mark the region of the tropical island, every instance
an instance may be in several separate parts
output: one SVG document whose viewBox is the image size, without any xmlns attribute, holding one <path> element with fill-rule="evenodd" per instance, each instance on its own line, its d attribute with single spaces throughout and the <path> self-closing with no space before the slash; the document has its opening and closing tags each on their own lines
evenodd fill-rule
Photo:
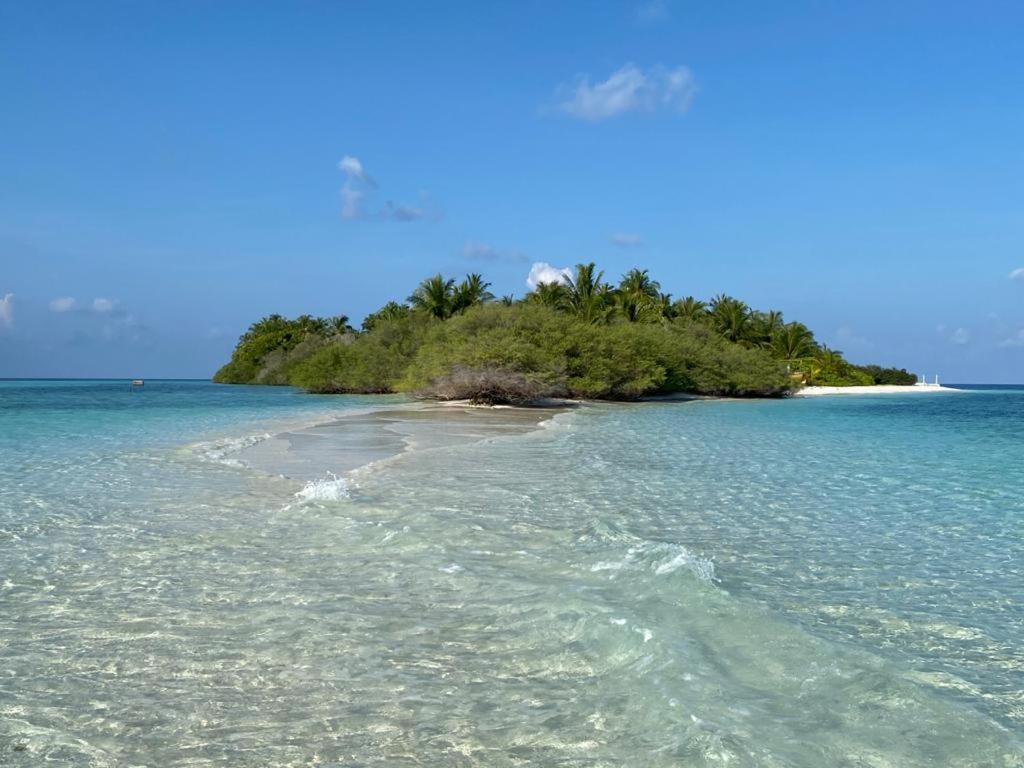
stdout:
<svg viewBox="0 0 1024 768">
<path fill-rule="evenodd" d="M 407 393 L 430 399 L 521 405 L 553 398 L 624 400 L 679 393 L 740 397 L 780 397 L 804 386 L 914 385 L 916 377 L 902 369 L 855 365 L 817 340 L 804 323 L 784 321 L 782 312 L 754 310 L 741 300 L 722 294 L 704 302 L 691 296 L 674 300 L 646 270 L 632 268 L 613 286 L 594 263 L 580 264 L 561 281 L 541 283 L 521 298 L 493 296 L 481 274 L 468 274 L 460 283 L 439 274 L 422 281 L 404 302 L 391 301 L 366 317 L 357 331 L 346 316 L 287 318 L 274 314 L 253 323 L 240 338 L 230 360 L 213 377 L 219 383 L 294 385 L 313 393 Z"/>
</svg>

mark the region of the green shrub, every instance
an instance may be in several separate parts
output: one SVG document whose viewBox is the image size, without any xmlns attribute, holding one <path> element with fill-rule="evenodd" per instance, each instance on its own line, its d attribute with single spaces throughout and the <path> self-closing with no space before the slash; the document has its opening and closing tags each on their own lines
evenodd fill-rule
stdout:
<svg viewBox="0 0 1024 768">
<path fill-rule="evenodd" d="M 345 316 L 322 318 L 304 315 L 293 320 L 274 314 L 263 318 L 250 326 L 240 338 L 229 362 L 216 372 L 212 380 L 223 383 L 285 384 L 289 381 L 291 371 L 296 365 L 326 344 L 330 338 L 339 338 L 352 332 Z"/>
<path fill-rule="evenodd" d="M 477 368 L 492 367 L 532 374 L 538 381 L 555 385 L 564 377 L 563 358 L 559 348 L 567 328 L 573 320 L 541 306 L 517 306 L 489 305 L 468 311 L 445 322 L 430 322 L 422 342 L 398 386 L 400 391 L 413 391 L 423 388 L 432 380 L 449 373 L 454 367 Z"/>
<path fill-rule="evenodd" d="M 392 392 L 416 351 L 425 332 L 424 323 L 420 318 L 409 316 L 391 320 L 381 320 L 372 333 L 364 333 L 354 337 L 344 337 L 324 347 L 294 367 L 288 382 L 316 393 L 356 393 L 375 394 Z"/>
<path fill-rule="evenodd" d="M 822 370 L 811 378 L 809 383 L 815 386 L 869 386 L 875 384 L 870 376 L 852 366 L 842 368 Z"/>
<path fill-rule="evenodd" d="M 364 319 L 361 333 L 353 332 L 346 317 L 318 318 L 306 315 L 291 320 L 275 314 L 254 323 L 241 338 L 229 361 L 214 377 L 217 382 L 291 384 L 322 393 L 378 393 L 402 391 L 447 398 L 457 391 L 482 400 L 524 400 L 538 392 L 559 392 L 573 397 L 628 400 L 651 394 L 682 392 L 735 396 L 773 396 L 787 393 L 800 383 L 840 386 L 915 382 L 914 376 L 901 369 L 851 365 L 840 353 L 817 342 L 809 328 L 798 322 L 785 322 L 781 312 L 757 310 L 723 293 L 707 303 L 690 297 L 675 302 L 645 270 L 630 270 L 615 287 L 592 264 L 580 264 L 566 281 L 541 285 L 518 302 L 510 296 L 496 304 L 481 275 L 469 275 L 460 283 L 439 274 L 422 282 L 404 303 L 390 302 Z"/>
<path fill-rule="evenodd" d="M 726 396 L 771 396 L 783 394 L 794 387 L 784 365 L 761 349 L 747 347 L 727 341 L 705 323 L 676 320 L 671 327 L 673 340 L 670 348 L 673 356 L 669 370 L 671 375 L 666 387 L 669 391 L 683 391 Z"/>
<path fill-rule="evenodd" d="M 917 376 L 908 372 L 904 369 L 890 368 L 884 368 L 877 365 L 860 366 L 861 371 L 871 378 L 873 384 L 880 385 L 913 385 L 917 383 Z"/>
<path fill-rule="evenodd" d="M 635 399 L 645 394 L 662 392 L 668 376 L 666 365 L 669 357 L 669 334 L 663 326 L 634 323 L 618 323 L 607 326 L 577 323 L 569 332 L 566 339 L 566 387 L 573 396 L 584 398 L 626 400 Z"/>
<path fill-rule="evenodd" d="M 403 391 L 420 391 L 456 369 L 499 369 L 518 373 L 577 398 L 628 400 L 651 394 L 678 391 L 735 395 L 776 395 L 792 387 L 784 367 L 761 350 L 745 348 L 722 339 L 705 325 L 682 322 L 661 324 L 616 322 L 606 325 L 590 323 L 537 303 L 510 306 L 482 305 L 444 323 L 432 323 L 397 388 Z"/>
</svg>

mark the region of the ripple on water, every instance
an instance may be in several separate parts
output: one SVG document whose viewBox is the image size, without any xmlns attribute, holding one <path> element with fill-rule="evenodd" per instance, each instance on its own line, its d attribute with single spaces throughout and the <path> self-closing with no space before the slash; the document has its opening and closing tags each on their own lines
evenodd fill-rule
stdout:
<svg viewBox="0 0 1024 768">
<path fill-rule="evenodd" d="M 913 489 L 896 477 L 871 430 L 848 420 L 868 418 L 856 406 L 809 402 L 693 404 L 584 409 L 543 430 L 405 454 L 360 475 L 356 493 L 341 474 L 306 483 L 252 473 L 176 450 L 102 458 L 87 472 L 62 472 L 60 483 L 35 485 L 50 511 L 26 513 L 9 491 L 0 496 L 6 529 L 30 532 L 0 554 L 0 763 L 83 765 L 483 765 L 1024 766 L 1014 727 L 1021 713 L 1019 652 L 1008 640 L 1020 620 L 1010 560 L 995 568 L 982 565 L 990 548 L 1016 554 L 1008 496 L 976 495 L 963 488 L 972 464 L 956 465 L 961 491 L 992 523 L 980 528 L 940 476 Z M 912 436 L 892 449 L 941 466 L 945 459 Z M 833 452 L 830 462 L 811 462 L 826 446 Z"/>
</svg>

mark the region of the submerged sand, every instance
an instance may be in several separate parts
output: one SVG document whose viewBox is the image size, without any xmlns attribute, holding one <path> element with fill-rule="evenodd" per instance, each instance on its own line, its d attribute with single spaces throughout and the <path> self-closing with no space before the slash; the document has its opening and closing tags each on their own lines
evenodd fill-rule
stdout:
<svg viewBox="0 0 1024 768">
<path fill-rule="evenodd" d="M 370 464 L 397 456 L 408 451 L 438 448 L 528 432 L 566 409 L 562 408 L 479 408 L 463 404 L 416 404 L 355 414 L 312 426 L 282 431 L 239 452 L 233 458 L 256 471 L 308 481 L 315 480 L 329 473 L 339 476 Z"/>
</svg>

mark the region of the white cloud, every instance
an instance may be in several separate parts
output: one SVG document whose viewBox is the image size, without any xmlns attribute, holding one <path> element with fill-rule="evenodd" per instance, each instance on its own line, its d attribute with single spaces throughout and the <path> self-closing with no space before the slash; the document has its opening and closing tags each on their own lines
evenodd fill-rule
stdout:
<svg viewBox="0 0 1024 768">
<path fill-rule="evenodd" d="M 0 326 L 8 328 L 12 328 L 14 324 L 14 307 L 13 303 L 14 297 L 14 293 L 7 293 L 0 301 Z"/>
<path fill-rule="evenodd" d="M 592 84 L 588 76 L 580 76 L 574 86 L 560 89 L 563 95 L 558 106 L 564 112 L 570 116 L 589 121 L 599 121 L 634 111 L 653 112 L 659 109 L 667 109 L 683 112 L 688 108 L 697 89 L 693 75 L 688 68 L 681 66 L 671 69 L 656 66 L 646 72 L 630 62 L 615 72 L 604 81 Z"/>
<path fill-rule="evenodd" d="M 1006 348 L 1011 347 L 1024 347 L 1024 328 L 1022 328 L 1009 337 L 1000 342 L 997 346 Z"/>
<path fill-rule="evenodd" d="M 535 262 L 530 269 L 526 282 L 528 286 L 531 290 L 536 288 L 539 283 L 566 283 L 571 275 L 571 270 L 568 268 L 557 268 L 545 262 Z"/>
<path fill-rule="evenodd" d="M 103 314 L 112 312 L 114 308 L 115 304 L 113 301 L 105 298 L 95 298 L 92 303 L 92 309 L 94 312 Z"/>
<path fill-rule="evenodd" d="M 345 181 L 341 191 L 341 199 L 342 203 L 341 214 L 342 219 L 352 220 L 362 218 L 362 208 L 361 203 L 365 193 L 358 187 L 370 187 L 374 186 L 368 181 L 360 159 L 346 155 L 338 162 L 337 167 L 345 176 Z"/>
<path fill-rule="evenodd" d="M 358 158 L 346 155 L 339 162 L 337 167 L 341 171 L 350 179 L 355 179 L 375 187 L 375 182 L 366 173 L 361 162 Z"/>
<path fill-rule="evenodd" d="M 1023 267 L 1012 270 L 1007 277 L 1012 280 L 1024 282 L 1024 267 Z"/>
<path fill-rule="evenodd" d="M 609 237 L 611 244 L 624 248 L 635 247 L 641 245 L 643 241 L 639 235 L 627 233 L 614 233 Z"/>
<path fill-rule="evenodd" d="M 345 181 L 341 189 L 341 218 L 347 220 L 389 220 L 406 222 L 426 218 L 428 213 L 425 207 L 402 204 L 388 200 L 380 210 L 369 213 L 364 206 L 368 193 L 377 188 L 377 183 L 366 171 L 361 161 L 355 157 L 346 155 L 338 162 L 337 167 L 345 176 Z"/>
<path fill-rule="evenodd" d="M 965 345 L 969 343 L 971 339 L 971 333 L 965 328 L 957 327 L 949 337 L 949 342 L 955 345 Z"/>
<path fill-rule="evenodd" d="M 73 310 L 76 306 L 76 300 L 72 297 L 60 297 L 54 299 L 49 302 L 49 309 L 54 312 L 59 313 L 63 313 Z"/>
</svg>

